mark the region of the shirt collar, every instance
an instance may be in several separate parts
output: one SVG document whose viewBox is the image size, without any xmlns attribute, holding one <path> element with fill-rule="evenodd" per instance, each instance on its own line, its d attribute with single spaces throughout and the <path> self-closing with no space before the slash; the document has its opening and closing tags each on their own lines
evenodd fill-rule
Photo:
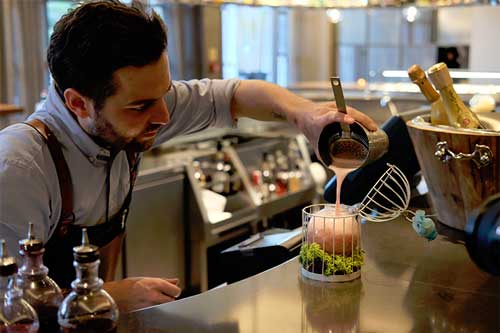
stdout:
<svg viewBox="0 0 500 333">
<path fill-rule="evenodd" d="M 78 148 L 89 160 L 92 164 L 97 165 L 105 164 L 109 161 L 111 154 L 110 150 L 102 147 L 93 141 L 93 140 L 81 127 L 70 112 L 52 84 L 49 89 L 47 99 L 45 104 L 47 113 L 53 116 L 58 127 Z"/>
</svg>

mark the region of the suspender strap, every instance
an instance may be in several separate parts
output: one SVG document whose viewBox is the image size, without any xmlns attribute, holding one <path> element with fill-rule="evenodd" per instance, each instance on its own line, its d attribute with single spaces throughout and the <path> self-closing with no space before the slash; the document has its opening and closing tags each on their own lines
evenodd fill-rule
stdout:
<svg viewBox="0 0 500 333">
<path fill-rule="evenodd" d="M 130 189 L 131 191 L 133 187 L 137 176 L 138 166 L 139 162 L 137 157 L 137 153 L 129 149 L 125 149 L 126 154 L 128 163 L 129 164 L 130 180 Z"/>
<path fill-rule="evenodd" d="M 73 205 L 73 193 L 71 177 L 68 166 L 63 155 L 60 143 L 46 124 L 36 118 L 31 120 L 25 122 L 25 123 L 35 129 L 47 143 L 52 159 L 55 165 L 59 181 L 59 185 L 62 203 L 61 215 L 59 220 L 62 224 L 66 224 L 74 222 Z"/>
</svg>

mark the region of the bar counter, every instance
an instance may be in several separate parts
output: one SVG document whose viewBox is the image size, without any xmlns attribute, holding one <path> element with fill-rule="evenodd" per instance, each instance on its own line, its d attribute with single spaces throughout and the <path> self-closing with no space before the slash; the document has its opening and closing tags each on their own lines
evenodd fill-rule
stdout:
<svg viewBox="0 0 500 333">
<path fill-rule="evenodd" d="M 463 244 L 454 237 L 442 236 L 431 242 L 417 236 L 410 223 L 401 218 L 388 223 L 370 223 L 362 225 L 362 242 L 366 255 L 361 278 L 351 282 L 327 284 L 309 280 L 300 276 L 300 266 L 296 258 L 270 270 L 234 284 L 209 291 L 199 295 L 120 316 L 119 332 L 171 332 L 190 333 L 219 332 L 223 333 L 278 332 L 294 333 L 323 332 L 500 332 L 500 277 L 494 277 L 479 270 L 470 259 Z"/>
</svg>

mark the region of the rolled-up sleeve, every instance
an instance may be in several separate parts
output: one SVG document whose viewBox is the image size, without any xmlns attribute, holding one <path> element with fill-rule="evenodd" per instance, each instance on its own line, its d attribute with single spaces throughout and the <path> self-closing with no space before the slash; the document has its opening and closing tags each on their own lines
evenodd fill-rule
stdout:
<svg viewBox="0 0 500 333">
<path fill-rule="evenodd" d="M 234 121 L 231 112 L 231 100 L 239 84 L 240 80 L 236 79 L 226 80 L 220 80 L 202 79 L 204 80 L 176 81 L 172 81 L 172 88 L 165 97 L 170 116 L 170 121 L 160 132 L 155 141 L 155 145 L 160 144 L 178 135 L 189 134 L 213 127 L 217 127 L 221 128 L 234 126 Z"/>
</svg>

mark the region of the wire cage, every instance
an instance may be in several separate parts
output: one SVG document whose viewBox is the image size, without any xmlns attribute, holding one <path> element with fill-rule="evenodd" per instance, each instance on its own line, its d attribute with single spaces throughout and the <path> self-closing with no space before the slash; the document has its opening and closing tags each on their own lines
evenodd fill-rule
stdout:
<svg viewBox="0 0 500 333">
<path fill-rule="evenodd" d="M 365 197 L 358 208 L 360 217 L 371 222 L 385 222 L 393 220 L 403 214 L 407 214 L 416 215 L 408 209 L 411 197 L 411 187 L 409 182 L 404 173 L 394 165 L 387 164 L 388 168 L 371 189 Z"/>
<path fill-rule="evenodd" d="M 304 208 L 302 212 L 302 243 L 299 258 L 302 274 L 308 278 L 315 280 L 327 282 L 341 282 L 359 278 L 363 261 L 363 252 L 361 248 L 361 228 L 357 211 L 353 207 L 342 205 L 337 215 L 335 204 L 316 204 Z"/>
</svg>

